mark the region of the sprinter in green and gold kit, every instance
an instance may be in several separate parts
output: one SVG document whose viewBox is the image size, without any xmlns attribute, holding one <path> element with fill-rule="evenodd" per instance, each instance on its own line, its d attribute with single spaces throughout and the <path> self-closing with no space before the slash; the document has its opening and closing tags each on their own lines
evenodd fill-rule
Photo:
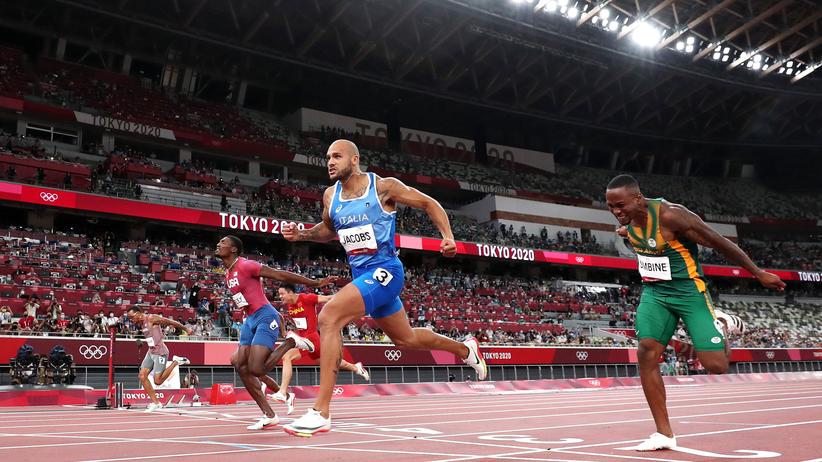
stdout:
<svg viewBox="0 0 822 462">
<path fill-rule="evenodd" d="M 778 276 L 759 269 L 738 246 L 706 225 L 701 218 L 683 206 L 660 199 L 648 199 L 643 196 L 635 179 L 629 175 L 618 175 L 607 185 L 606 196 L 608 208 L 621 224 L 616 233 L 627 239 L 637 254 L 638 268 L 644 286 L 637 312 L 638 363 L 642 386 L 656 425 L 656 432 L 634 449 L 641 451 L 675 448 L 676 442 L 667 414 L 665 389 L 659 370 L 658 360 L 672 336 L 680 319 L 685 323 L 700 362 L 711 374 L 727 372 L 729 352 L 726 339 L 728 331 L 741 331 L 743 323 L 736 317 L 715 311 L 708 292 L 702 268 L 697 258 L 699 245 L 716 249 L 729 261 L 749 271 L 765 287 L 776 290 L 784 290 L 785 284 Z"/>
</svg>

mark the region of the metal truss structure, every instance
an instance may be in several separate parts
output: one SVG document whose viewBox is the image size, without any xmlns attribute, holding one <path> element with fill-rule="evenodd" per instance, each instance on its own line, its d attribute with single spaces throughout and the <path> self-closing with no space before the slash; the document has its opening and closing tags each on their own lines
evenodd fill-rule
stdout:
<svg viewBox="0 0 822 462">
<path fill-rule="evenodd" d="M 580 12 L 574 21 L 544 12 L 549 0 L 520 1 L 495 0 L 0 0 L 1 27 L 48 37 L 61 37 L 94 50 L 121 53 L 156 62 L 174 60 L 215 76 L 240 79 L 269 88 L 287 89 L 300 79 L 357 81 L 480 108 L 544 120 L 554 124 L 604 133 L 729 146 L 818 146 L 822 135 L 822 72 L 813 73 L 822 64 L 822 3 L 812 0 L 570 0 Z M 626 39 L 640 21 L 649 22 L 665 32 L 657 45 L 642 50 Z M 607 7 L 621 22 L 616 32 L 590 26 L 598 13 Z M 770 66 L 759 72 L 744 71 L 746 60 L 755 54 L 764 55 Z M 692 35 L 698 45 L 692 54 L 675 53 L 674 43 Z M 711 59 L 713 51 L 727 47 L 734 50 L 728 63 Z M 777 70 L 793 60 L 804 71 L 788 77 Z"/>
</svg>

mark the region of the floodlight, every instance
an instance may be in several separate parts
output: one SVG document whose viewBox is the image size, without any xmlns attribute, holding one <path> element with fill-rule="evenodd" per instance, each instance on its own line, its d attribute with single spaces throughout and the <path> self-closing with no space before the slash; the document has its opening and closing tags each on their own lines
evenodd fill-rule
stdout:
<svg viewBox="0 0 822 462">
<path fill-rule="evenodd" d="M 633 41 L 639 45 L 645 47 L 651 47 L 657 44 L 661 38 L 661 31 L 643 20 L 636 28 L 633 33 L 632 36 Z"/>
<path fill-rule="evenodd" d="M 568 12 L 567 15 L 569 19 L 575 19 L 578 15 L 579 11 L 575 6 L 568 8 Z"/>
</svg>

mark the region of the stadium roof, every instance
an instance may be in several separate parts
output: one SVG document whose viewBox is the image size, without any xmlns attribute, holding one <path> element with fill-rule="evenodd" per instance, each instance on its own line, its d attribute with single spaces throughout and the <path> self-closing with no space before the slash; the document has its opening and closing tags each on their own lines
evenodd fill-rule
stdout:
<svg viewBox="0 0 822 462">
<path fill-rule="evenodd" d="M 660 140 L 747 146 L 819 146 L 822 133 L 822 72 L 815 72 L 822 62 L 822 6 L 814 0 L 645 0 L 323 0 L 301 1 L 263 0 L 0 0 L 2 27 L 50 37 L 58 37 L 99 50 L 131 54 L 137 58 L 156 61 L 174 59 L 220 77 L 241 76 L 258 85 L 286 90 L 308 83 L 319 87 L 330 79 L 370 84 L 492 110 L 607 134 L 617 133 Z"/>
</svg>

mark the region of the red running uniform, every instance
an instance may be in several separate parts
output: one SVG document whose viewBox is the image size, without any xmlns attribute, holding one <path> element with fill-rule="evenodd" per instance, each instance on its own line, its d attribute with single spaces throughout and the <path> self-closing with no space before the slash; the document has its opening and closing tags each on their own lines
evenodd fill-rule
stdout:
<svg viewBox="0 0 822 462">
<path fill-rule="evenodd" d="M 303 351 L 303 354 L 306 354 L 316 361 L 320 358 L 320 338 L 318 330 L 317 311 L 318 296 L 315 294 L 305 293 L 299 294 L 296 304 L 285 305 L 289 316 L 293 321 L 296 327 L 296 333 L 302 337 L 306 338 L 312 342 L 315 348 L 314 352 L 310 353 Z"/>
</svg>

